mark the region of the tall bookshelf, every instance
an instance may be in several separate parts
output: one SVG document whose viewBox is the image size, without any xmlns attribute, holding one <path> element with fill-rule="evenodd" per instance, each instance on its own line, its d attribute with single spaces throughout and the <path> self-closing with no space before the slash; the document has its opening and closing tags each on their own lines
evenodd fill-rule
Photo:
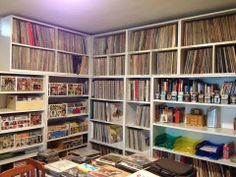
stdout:
<svg viewBox="0 0 236 177">
<path fill-rule="evenodd" d="M 123 151 L 123 154 L 127 154 L 139 152 L 156 157 L 161 153 L 176 155 L 177 159 L 181 156 L 205 161 L 232 167 L 236 167 L 236 165 L 228 159 L 213 160 L 208 158 L 173 150 L 167 149 L 157 146 L 155 141 L 157 136 L 164 133 L 172 135 L 212 141 L 212 142 L 225 144 L 232 141 L 236 144 L 235 133 L 233 129 L 233 122 L 235 115 L 235 104 L 227 102 L 228 97 L 224 94 L 230 94 L 234 98 L 233 92 L 230 93 L 226 88 L 227 83 L 234 83 L 235 79 L 235 43 L 235 27 L 236 9 L 232 9 L 224 11 L 185 18 L 122 30 L 126 35 L 126 45 L 124 53 L 125 59 L 125 74 L 118 78 L 124 78 L 124 86 L 125 92 L 123 101 L 124 105 L 123 110 L 124 114 L 123 121 L 123 143 L 122 149 L 114 144 L 107 144 L 101 143 L 103 146 L 116 147 Z M 185 121 L 182 123 L 164 123 L 157 118 L 160 114 L 159 106 L 165 106 L 168 108 L 184 108 L 184 115 L 189 114 L 192 108 L 200 108 L 205 116 L 209 107 L 216 107 L 219 119 L 219 128 L 197 127 L 187 125 Z M 198 81 L 207 88 L 210 84 L 213 89 L 214 94 L 222 93 L 222 103 L 215 102 L 178 100 L 176 95 L 180 92 L 178 89 L 174 90 L 174 80 L 178 83 L 181 79 L 184 83 L 182 92 L 186 94 L 184 87 L 190 83 Z M 104 54 L 100 55 L 93 51 L 93 66 L 99 69 L 98 73 L 93 73 L 93 79 L 109 79 L 114 77 L 109 75 L 109 56 L 114 54 Z M 141 131 L 145 132 L 145 137 L 149 137 L 148 145 L 143 148 L 135 147 L 135 140 L 129 140 L 135 133 L 129 130 Z M 93 36 L 94 44 L 93 49 L 99 48 L 98 39 L 103 42 L 103 47 L 109 48 L 109 45 L 104 43 L 104 38 L 122 33 L 119 31 L 113 31 L 115 32 L 106 33 Z M 144 124 L 149 120 L 142 121 L 142 116 L 147 109 L 150 117 L 150 123 Z M 143 81 L 150 81 L 150 87 L 146 93 L 146 84 L 140 84 Z M 145 100 L 147 92 L 151 95 L 149 100 Z M 203 90 L 196 89 L 202 94 Z M 208 94 L 206 89 L 205 95 L 207 98 Z M 164 85 L 157 85 L 163 83 L 167 81 Z M 173 81 L 172 85 L 167 84 Z M 161 98 L 162 90 L 164 94 Z M 173 100 L 171 98 L 173 90 Z M 188 88 L 189 93 L 191 84 Z"/>
<path fill-rule="evenodd" d="M 88 75 L 88 42 L 88 35 L 74 31 L 40 22 L 16 16 L 8 16 L 1 19 L 1 29 L 2 33 L 0 39 L 1 44 L 0 48 L 2 56 L 5 58 L 9 58 L 9 60 L 1 61 L 1 71 L 21 72 L 23 71 L 31 73 L 36 73 L 41 72 L 49 75 L 58 74 L 84 75 Z"/>
<path fill-rule="evenodd" d="M 90 138 L 90 142 L 93 148 L 100 150 L 104 153 L 112 152 L 123 153 L 124 143 L 124 127 L 123 129 L 125 114 L 124 103 L 125 97 L 124 98 L 125 90 L 125 81 L 124 76 L 125 76 L 126 38 L 126 31 L 121 31 L 117 33 L 98 36 L 94 37 L 93 44 L 93 68 L 91 88 L 91 110 L 90 123 L 92 127 L 92 132 Z M 100 137 L 101 134 L 95 133 L 101 131 L 104 130 L 102 133 L 106 134 L 104 139 Z M 114 132 L 114 138 L 112 138 L 112 132 Z"/>
<path fill-rule="evenodd" d="M 9 163 L 21 160 L 21 159 L 33 157 L 37 155 L 38 151 L 46 148 L 45 144 L 46 140 L 45 137 L 46 99 L 46 77 L 42 75 L 18 74 L 13 73 L 9 72 L 5 72 L 1 71 L 0 75 L 0 95 L 1 99 L 0 108 L 1 126 L 0 130 L 1 144 L 1 154 L 0 166 Z"/>
<path fill-rule="evenodd" d="M 2 134 L 27 131 L 31 132 L 35 130 L 42 130 L 43 134 L 43 141 L 39 145 L 35 145 L 36 151 L 30 151 L 31 147 L 22 147 L 11 151 L 22 151 L 26 150 L 30 153 L 23 153 L 13 158 L 6 155 L 0 161 L 0 165 L 2 165 L 24 159 L 25 158 L 36 156 L 38 151 L 48 149 L 53 147 L 58 151 L 60 156 L 64 156 L 68 151 L 88 145 L 88 123 L 90 95 L 90 66 L 91 64 L 89 59 L 90 55 L 90 39 L 89 35 L 68 29 L 25 18 L 14 16 L 8 16 L 1 19 L 0 49 L 2 57 L 0 70 L 5 76 L 6 74 L 23 77 L 32 76 L 43 78 L 43 91 L 37 92 L 28 91 L 26 92 L 17 91 L 13 92 L 1 92 L 1 95 L 8 94 L 26 95 L 39 94 L 43 96 L 44 107 L 40 110 L 42 113 L 42 124 L 37 126 L 20 129 L 8 130 L 0 131 Z M 14 111 L 2 109 L 1 114 L 5 115 L 12 114 L 24 114 L 31 111 Z M 51 84 L 55 86 L 53 91 L 58 92 L 54 95 L 49 93 Z M 60 105 L 64 105 L 66 114 L 60 112 Z M 5 104 L 7 97 L 3 97 L 1 107 Z M 55 106 L 56 110 L 50 112 L 51 105 Z M 52 112 L 57 112 L 54 117 L 50 113 Z M 31 110 L 32 113 L 38 110 Z"/>
</svg>

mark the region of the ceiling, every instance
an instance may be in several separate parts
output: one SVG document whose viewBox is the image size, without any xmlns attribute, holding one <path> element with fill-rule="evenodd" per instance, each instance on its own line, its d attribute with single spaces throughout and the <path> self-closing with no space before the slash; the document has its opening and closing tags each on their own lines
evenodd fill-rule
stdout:
<svg viewBox="0 0 236 177">
<path fill-rule="evenodd" d="M 65 27 L 76 30 L 92 34 L 108 31 L 126 28 L 141 25 L 178 18 L 193 15 L 227 9 L 236 7 L 236 0 L 0 0 L 0 15 L 1 17 L 12 14 L 30 18 L 52 24 Z"/>
</svg>

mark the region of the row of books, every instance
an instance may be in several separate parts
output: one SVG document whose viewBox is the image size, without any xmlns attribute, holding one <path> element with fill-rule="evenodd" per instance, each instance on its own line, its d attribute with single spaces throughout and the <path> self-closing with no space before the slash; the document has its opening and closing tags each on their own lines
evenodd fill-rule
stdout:
<svg viewBox="0 0 236 177">
<path fill-rule="evenodd" d="M 31 112 L 29 113 L 20 114 L 12 115 L 4 115 L 0 116 L 0 130 L 4 130 L 15 129 L 19 128 L 35 126 L 37 125 L 41 125 L 42 121 L 42 113 L 40 112 Z"/>
<path fill-rule="evenodd" d="M 173 159 L 182 163 L 184 163 L 192 165 L 196 168 L 197 172 L 196 177 L 218 177 L 216 176 L 222 177 L 220 176 L 229 177 L 234 177 L 236 174 L 236 169 L 232 167 L 222 165 L 215 163 L 210 162 L 202 160 L 195 159 L 188 157 L 183 156 L 161 151 L 156 151 L 154 155 L 157 159 L 164 158 L 168 158 Z"/>
<path fill-rule="evenodd" d="M 54 139 L 62 137 L 65 137 L 74 134 L 82 132 L 84 132 L 88 131 L 88 121 L 86 120 L 79 120 L 81 121 L 73 122 L 66 122 L 62 124 L 50 125 L 48 127 L 48 140 Z"/>
<path fill-rule="evenodd" d="M 121 33 L 121 34 L 112 35 L 104 37 L 99 37 L 94 39 L 94 55 L 101 55 L 108 54 L 121 53 L 125 52 L 125 33 Z"/>
<path fill-rule="evenodd" d="M 127 97 L 128 100 L 137 101 L 150 101 L 150 80 L 146 79 L 130 79 L 132 80 L 128 80 Z"/>
<path fill-rule="evenodd" d="M 113 56 L 115 57 L 110 57 L 109 66 L 109 75 L 124 75 L 125 73 L 125 56 Z"/>
<path fill-rule="evenodd" d="M 154 121 L 157 122 L 163 122 L 168 123 L 166 122 L 175 123 L 183 123 L 184 121 L 185 112 L 185 108 L 177 107 L 170 107 L 166 105 L 162 104 L 160 105 L 155 105 L 155 114 Z"/>
<path fill-rule="evenodd" d="M 13 44 L 12 51 L 12 67 L 13 69 L 26 70 L 39 71 L 54 72 L 56 71 L 55 66 L 56 68 L 55 62 L 56 64 L 55 53 L 56 52 L 51 51 L 36 49 L 35 49 L 24 47 L 14 46 Z"/>
<path fill-rule="evenodd" d="M 224 47 L 217 47 L 216 50 L 216 55 L 215 72 L 218 73 L 235 73 L 236 71 L 236 51 L 235 46 L 228 46 Z"/>
<path fill-rule="evenodd" d="M 186 52 L 185 55 L 183 66 L 184 68 L 183 73 L 186 74 L 199 74 L 208 73 L 212 73 L 212 49 L 210 48 L 203 48 L 199 49 L 193 49 L 185 51 Z"/>
<path fill-rule="evenodd" d="M 1 84 L 0 90 L 3 91 L 43 91 L 43 78 L 35 77 L 31 77 L 23 76 L 25 77 L 19 76 L 13 76 L 7 75 L 3 75 L 1 76 L 0 77 L 0 86 Z"/>
<path fill-rule="evenodd" d="M 89 61 L 88 57 L 84 56 L 72 55 L 70 54 L 58 53 L 57 68 L 57 72 L 66 73 L 83 74 L 85 75 L 88 74 L 88 65 Z"/>
<path fill-rule="evenodd" d="M 50 142 L 49 142 L 47 146 L 49 150 L 50 149 L 55 150 L 61 152 L 63 152 L 63 150 L 71 149 L 75 148 L 79 146 L 87 143 L 87 135 L 85 134 L 86 135 L 81 135 L 74 137 L 69 138 L 56 141 Z"/>
<path fill-rule="evenodd" d="M 120 100 L 123 99 L 124 91 L 124 81 L 122 80 L 93 80 L 92 83 L 92 97 L 97 98 L 112 99 L 116 99 Z"/>
<path fill-rule="evenodd" d="M 13 19 L 13 31 L 12 40 L 13 42 L 18 43 L 29 45 L 42 47 L 49 48 L 55 48 L 55 29 L 45 26 L 29 22 L 17 19 Z"/>
<path fill-rule="evenodd" d="M 78 34 L 73 33 L 61 30 L 58 30 L 58 49 L 61 50 L 65 51 L 72 52 L 80 54 L 85 54 L 86 52 L 86 44 L 85 37 Z"/>
<path fill-rule="evenodd" d="M 97 120 L 101 120 L 111 122 L 120 122 L 122 121 L 123 113 L 123 104 L 121 103 L 115 103 L 103 102 L 93 101 L 93 111 L 92 115 L 93 119 Z"/>
<path fill-rule="evenodd" d="M 136 51 L 152 49 L 168 48 L 172 48 L 177 46 L 177 24 L 169 24 L 167 25 L 158 27 L 150 29 L 142 30 L 133 32 L 131 35 L 130 44 L 130 50 L 132 51 Z"/>
<path fill-rule="evenodd" d="M 150 74 L 150 55 L 148 54 L 140 54 L 138 55 L 131 55 L 129 61 L 129 65 L 130 71 L 129 71 L 131 75 L 146 75 Z"/>
<path fill-rule="evenodd" d="M 196 20 L 184 23 L 184 32 L 183 37 L 184 35 L 184 42 L 183 40 L 184 45 L 192 45 L 209 43 L 216 42 L 228 41 L 232 41 L 236 40 L 236 28 L 235 30 L 236 22 L 236 15 L 234 14 L 232 15 L 228 15 L 220 17 L 216 17 L 207 19 L 200 20 Z"/>
<path fill-rule="evenodd" d="M 5 151 L 10 150 L 16 148 L 28 146 L 36 144 L 42 143 L 43 139 L 42 132 L 41 130 L 30 130 L 32 131 L 27 131 L 10 134 L 5 134 L 0 136 L 0 150 L 3 151 L 3 150 Z"/>
<path fill-rule="evenodd" d="M 221 84 L 213 83 L 210 84 L 208 83 L 198 79 L 197 80 L 181 79 L 156 79 L 154 83 L 155 83 L 155 95 L 156 99 L 180 101 L 192 101 L 196 102 L 217 103 L 222 103 L 226 104 L 231 103 L 235 103 L 236 88 L 236 84 L 235 81 L 226 81 L 220 85 Z M 224 96 L 226 95 L 227 97 Z"/>
<path fill-rule="evenodd" d="M 171 51 L 169 52 L 162 52 L 154 53 L 153 58 L 153 74 L 177 74 L 177 51 Z"/>
<path fill-rule="evenodd" d="M 66 103 L 54 104 L 49 104 L 48 106 L 49 112 L 48 110 L 49 118 L 51 118 L 64 117 L 72 115 L 84 114 L 88 113 L 88 102 L 86 99 L 85 101 L 75 102 Z"/>
<path fill-rule="evenodd" d="M 135 125 L 145 127 L 150 127 L 150 106 L 139 105 L 136 107 L 135 120 Z"/>
<path fill-rule="evenodd" d="M 139 153 L 123 156 L 123 155 L 112 153 L 108 153 L 110 154 L 104 155 L 96 159 L 95 160 L 97 165 L 101 166 L 106 165 L 111 165 L 129 172 L 133 173 L 142 169 L 146 169 L 152 165 L 158 159 L 151 158 Z M 133 177 L 138 177 L 141 175 L 130 175 Z M 149 175 L 148 175 L 148 177 L 153 177 Z M 154 174 L 153 176 L 155 176 Z"/>
<path fill-rule="evenodd" d="M 111 144 L 114 143 L 121 142 L 122 140 L 122 127 L 117 125 L 111 125 L 100 123 L 95 123 L 94 121 L 93 126 L 93 139 L 107 143 Z"/>
<path fill-rule="evenodd" d="M 128 148 L 140 151 L 143 151 L 148 150 L 150 143 L 150 136 L 148 131 L 137 129 L 132 128 L 128 128 L 127 132 L 128 144 L 127 143 L 128 147 Z"/>
<path fill-rule="evenodd" d="M 53 96 L 65 95 L 72 96 L 87 95 L 88 93 L 88 81 L 86 80 L 85 79 L 83 83 L 81 80 L 81 83 L 49 83 L 49 96 Z"/>
<path fill-rule="evenodd" d="M 93 74 L 96 76 L 103 75 L 107 75 L 107 59 L 106 57 L 102 57 L 100 58 L 94 58 L 93 61 Z"/>
</svg>

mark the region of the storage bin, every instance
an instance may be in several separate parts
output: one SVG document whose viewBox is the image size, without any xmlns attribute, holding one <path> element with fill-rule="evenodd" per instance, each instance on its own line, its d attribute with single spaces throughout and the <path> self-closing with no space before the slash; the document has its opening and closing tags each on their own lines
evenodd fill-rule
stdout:
<svg viewBox="0 0 236 177">
<path fill-rule="evenodd" d="M 168 149 L 172 149 L 174 148 L 174 144 L 176 140 L 180 138 L 182 136 L 175 137 L 168 134 L 162 134 L 158 136 L 155 138 L 155 145 L 159 147 L 163 147 Z"/>
<path fill-rule="evenodd" d="M 23 96 L 13 95 L 9 95 L 7 98 L 7 108 L 19 111 L 24 110 L 30 110 L 43 109 L 44 105 L 43 96 Z"/>
<path fill-rule="evenodd" d="M 177 151 L 185 153 L 194 155 L 196 151 L 196 147 L 201 141 L 202 140 L 198 140 L 186 137 L 182 137 L 178 139 L 175 142 L 174 146 L 174 150 Z"/>
</svg>

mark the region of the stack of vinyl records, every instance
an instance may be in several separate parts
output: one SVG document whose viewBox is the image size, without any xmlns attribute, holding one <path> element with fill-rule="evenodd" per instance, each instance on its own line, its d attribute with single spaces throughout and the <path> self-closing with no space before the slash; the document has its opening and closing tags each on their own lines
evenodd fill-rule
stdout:
<svg viewBox="0 0 236 177">
<path fill-rule="evenodd" d="M 132 155 L 125 157 L 124 158 L 121 162 L 120 162 L 115 166 L 117 167 L 124 170 L 129 172 L 132 173 L 138 171 L 142 169 L 146 169 L 147 168 L 153 163 L 157 160 L 156 159 L 148 157 L 142 154 L 132 154 Z"/>
<path fill-rule="evenodd" d="M 97 165 L 110 165 L 115 166 L 120 162 L 123 160 L 124 156 L 117 154 L 113 153 L 109 153 L 109 154 L 102 156 L 99 158 L 98 158 L 95 160 Z"/>
<path fill-rule="evenodd" d="M 49 150 L 43 151 L 38 153 L 38 160 L 41 161 L 45 162 L 46 163 L 51 163 L 59 160 L 59 156 L 57 151 L 48 149 Z"/>
</svg>

